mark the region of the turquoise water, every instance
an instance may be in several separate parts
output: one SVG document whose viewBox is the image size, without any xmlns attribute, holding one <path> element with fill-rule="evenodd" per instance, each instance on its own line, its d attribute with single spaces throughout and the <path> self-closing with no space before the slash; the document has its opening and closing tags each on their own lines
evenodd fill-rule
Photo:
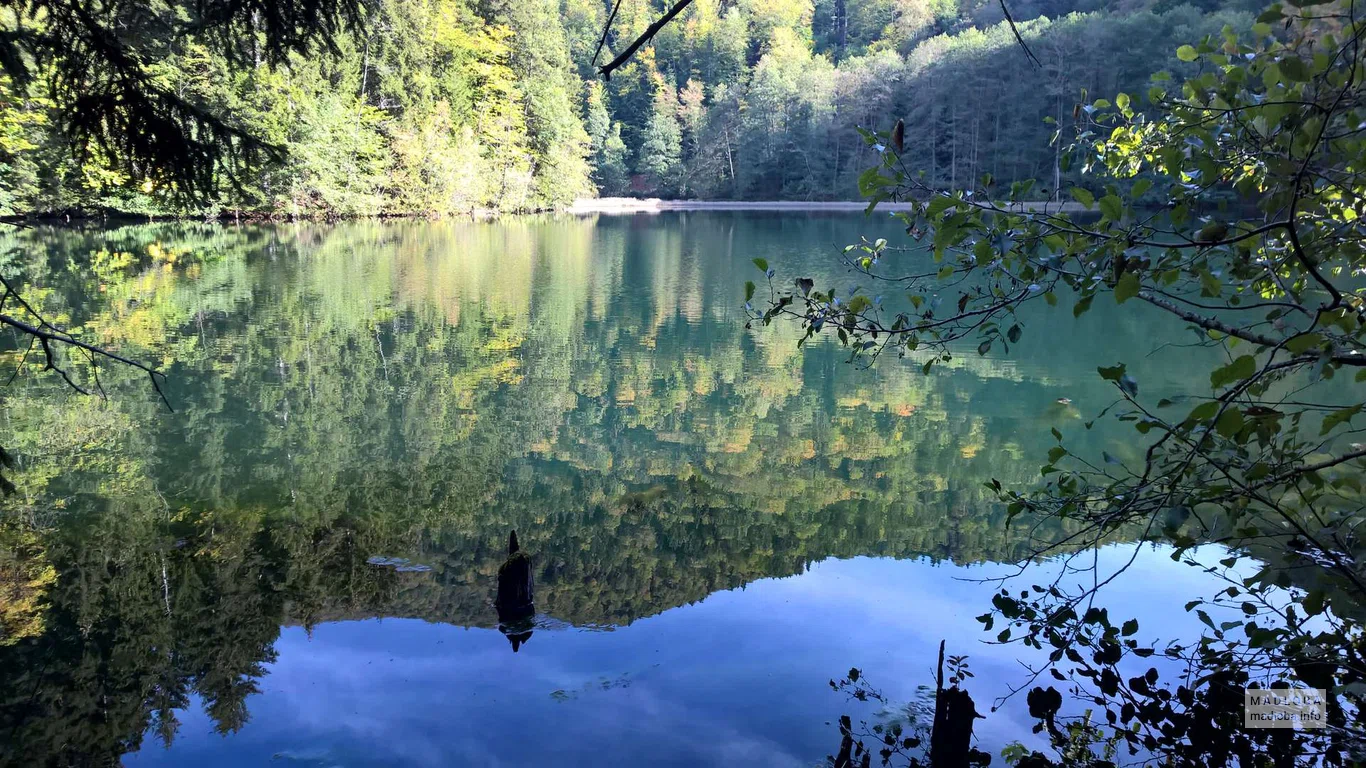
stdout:
<svg viewBox="0 0 1366 768">
<path fill-rule="evenodd" d="M 861 234 L 896 236 L 889 221 L 852 214 L 684 213 L 652 215 L 226 228 L 162 224 L 107 230 L 25 232 L 6 246 L 44 312 L 167 372 L 168 411 L 135 371 L 101 368 L 105 399 L 75 395 L 29 365 L 4 394 L 5 447 L 21 458 L 0 529 L 0 758 L 13 764 L 272 765 L 816 764 L 838 747 L 837 716 L 889 719 L 931 682 L 939 642 L 971 659 L 974 698 L 988 704 L 1024 681 L 1015 646 L 987 645 L 974 617 L 988 610 L 993 582 L 1061 527 L 1026 541 L 983 486 L 991 477 L 1022 488 L 1036 478 L 1055 425 L 1081 446 L 1125 459 L 1139 450 L 1129 435 L 1081 426 L 1114 398 L 1094 370 L 1122 359 L 1154 398 L 1181 385 L 1200 354 L 1167 319 L 1099 307 L 1078 323 L 1065 305 L 1024 316 L 1025 337 L 1009 356 L 978 357 L 972 345 L 926 377 L 915 360 L 885 359 L 865 370 L 824 340 L 799 349 L 795 327 L 746 328 L 740 286 L 758 276 L 751 258 L 837 285 L 850 280 L 836 254 Z M 1156 635 L 1175 636 L 1199 626 L 1171 608 L 1203 590 L 1199 573 L 1147 548 L 1107 597 Z M 492 599 L 512 529 L 532 561 L 536 613 L 523 624 L 501 626 Z M 1027 715 L 1011 702 L 977 728 L 984 749 L 1031 737 Z M 896 703 L 888 712 L 847 700 L 827 684 L 857 665 Z M 1103 566 L 1127 561 L 1133 544 L 1102 551 Z"/>
</svg>

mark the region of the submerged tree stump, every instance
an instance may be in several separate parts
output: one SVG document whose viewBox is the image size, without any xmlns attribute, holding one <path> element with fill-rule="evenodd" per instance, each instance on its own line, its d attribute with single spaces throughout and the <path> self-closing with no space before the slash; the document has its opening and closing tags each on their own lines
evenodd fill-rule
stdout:
<svg viewBox="0 0 1366 768">
<path fill-rule="evenodd" d="M 500 624 L 499 628 L 509 639 L 515 653 L 531 636 L 532 619 L 535 614 L 533 577 L 530 557 L 520 549 L 515 530 L 509 536 L 508 557 L 499 569 L 495 606 Z"/>
<path fill-rule="evenodd" d="M 968 768 L 973 751 L 971 744 L 974 722 L 978 715 L 973 701 L 968 692 L 956 687 L 939 690 L 936 700 L 934 723 L 930 746 L 931 764 L 937 768 Z"/>
<path fill-rule="evenodd" d="M 966 768 L 974 764 L 981 764 L 980 753 L 971 746 L 974 720 L 982 716 L 976 711 L 974 702 L 969 693 L 955 685 L 945 689 L 943 680 L 944 650 L 945 643 L 941 641 L 939 659 L 933 727 L 930 738 L 930 764 L 936 768 Z"/>
</svg>

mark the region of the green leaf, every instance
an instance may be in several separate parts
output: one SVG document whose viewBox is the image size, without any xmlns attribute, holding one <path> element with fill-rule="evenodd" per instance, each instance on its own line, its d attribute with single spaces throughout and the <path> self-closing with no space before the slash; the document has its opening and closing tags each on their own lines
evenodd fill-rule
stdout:
<svg viewBox="0 0 1366 768">
<path fill-rule="evenodd" d="M 1297 355 L 1322 346 L 1324 342 L 1324 337 L 1316 333 L 1308 333 L 1296 336 L 1286 341 L 1285 348 L 1290 352 Z"/>
<path fill-rule="evenodd" d="M 1255 358 L 1251 355 L 1243 355 L 1227 365 L 1213 371 L 1210 375 L 1211 386 L 1215 389 L 1221 388 L 1228 384 L 1246 379 L 1254 375 L 1256 368 Z"/>
<path fill-rule="evenodd" d="M 1121 634 L 1126 637 L 1134 634 L 1138 631 L 1139 625 L 1137 619 L 1130 619 L 1125 621 L 1121 629 Z"/>
<path fill-rule="evenodd" d="M 1088 295 L 1080 300 L 1074 305 L 1073 312 L 1074 318 L 1079 317 L 1083 314 L 1088 311 L 1091 305 L 1094 295 Z"/>
<path fill-rule="evenodd" d="M 1307 616 L 1314 616 L 1323 612 L 1325 607 L 1325 593 L 1321 590 L 1311 590 L 1306 595 L 1301 605 Z"/>
<path fill-rule="evenodd" d="M 1072 196 L 1088 210 L 1092 209 L 1094 202 L 1094 196 L 1086 189 L 1079 187 L 1072 187 L 1071 192 Z"/>
<path fill-rule="evenodd" d="M 951 265 L 945 265 L 938 270 L 937 277 L 940 280 L 945 280 L 951 277 L 954 272 L 954 267 Z"/>
<path fill-rule="evenodd" d="M 875 192 L 880 184 L 879 168 L 875 166 L 867 169 L 861 173 L 858 179 L 857 184 L 858 189 L 861 196 L 868 196 Z"/>
<path fill-rule="evenodd" d="M 751 281 L 747 281 L 745 284 L 745 301 L 748 302 L 752 299 L 755 291 L 755 284 Z"/>
<path fill-rule="evenodd" d="M 1007 333 L 1008 340 L 1012 343 L 1017 343 L 1021 337 L 1022 333 L 1022 328 L 1018 324 L 1012 326 Z"/>
<path fill-rule="evenodd" d="M 1321 428 L 1320 435 L 1325 435 L 1339 425 L 1350 422 L 1351 418 L 1361 412 L 1363 405 L 1361 402 L 1352 406 L 1335 411 L 1324 418 Z"/>
<path fill-rule="evenodd" d="M 954 198 L 946 196 L 940 196 L 933 199 L 927 204 L 926 215 L 930 217 L 936 217 L 944 211 L 951 207 L 955 206 L 957 202 Z"/>
<path fill-rule="evenodd" d="M 1187 421 L 1202 422 L 1207 421 L 1215 416 L 1219 409 L 1219 401 L 1211 400 L 1195 407 L 1187 417 Z"/>
<path fill-rule="evenodd" d="M 1098 372 L 1103 379 L 1111 381 L 1117 381 L 1125 374 L 1126 368 L 1125 364 L 1121 363 L 1112 367 L 1098 367 Z"/>
<path fill-rule="evenodd" d="M 1198 53 L 1194 47 L 1190 45 L 1182 45 L 1177 50 L 1176 54 L 1178 59 L 1184 62 L 1194 62 L 1198 57 Z"/>
<path fill-rule="evenodd" d="M 753 262 L 760 271 L 767 272 L 768 268 L 769 268 L 768 263 L 765 259 L 761 258 L 754 258 Z"/>
<path fill-rule="evenodd" d="M 1122 304 L 1129 299 L 1138 295 L 1140 288 L 1140 283 L 1137 275 L 1132 272 L 1125 272 L 1118 282 L 1114 290 L 1115 299 L 1117 304 Z"/>
<path fill-rule="evenodd" d="M 1285 17 L 1280 4 L 1273 4 L 1257 18 L 1257 23 L 1271 23 L 1279 21 Z"/>
<path fill-rule="evenodd" d="M 1201 622 L 1207 625 L 1211 630 L 1217 630 L 1217 628 L 1208 614 L 1202 609 L 1197 609 L 1196 612 Z"/>
<path fill-rule="evenodd" d="M 1133 198 L 1138 198 L 1151 188 L 1152 182 L 1148 179 L 1140 179 L 1134 183 L 1131 190 L 1131 194 Z"/>
<path fill-rule="evenodd" d="M 1242 412 L 1239 408 L 1231 406 L 1225 410 L 1216 423 L 1215 427 L 1217 432 L 1224 437 L 1232 437 L 1242 430 L 1244 425 L 1244 421 Z"/>
<path fill-rule="evenodd" d="M 1121 92 L 1115 97 L 1115 105 L 1122 111 L 1128 110 L 1131 102 L 1130 97 L 1128 94 Z"/>
<path fill-rule="evenodd" d="M 1199 277 L 1202 290 L 1202 296 L 1209 297 L 1217 297 L 1221 296 L 1223 287 L 1221 280 L 1206 269 L 1202 269 L 1199 273 Z"/>
<path fill-rule="evenodd" d="M 1099 201 L 1099 206 L 1103 215 L 1112 221 L 1119 222 L 1123 217 L 1123 204 L 1119 197 L 1112 194 L 1108 194 Z"/>
<path fill-rule="evenodd" d="M 1309 80 L 1311 76 L 1308 67 L 1302 59 L 1294 56 L 1288 56 L 1277 62 L 1281 73 L 1290 80 L 1298 82 L 1305 82 Z"/>
</svg>

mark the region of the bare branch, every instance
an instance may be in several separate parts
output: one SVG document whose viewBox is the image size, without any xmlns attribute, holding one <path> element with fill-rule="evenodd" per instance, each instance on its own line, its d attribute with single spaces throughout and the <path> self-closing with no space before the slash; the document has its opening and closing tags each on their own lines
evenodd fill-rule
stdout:
<svg viewBox="0 0 1366 768">
<path fill-rule="evenodd" d="M 1010 28 L 1017 42 L 1035 68 L 1041 68 L 1042 64 L 1025 42 L 1022 37 L 1013 18 L 1010 13 L 1006 5 L 1005 0 L 999 0 L 999 5 Z"/>
<path fill-rule="evenodd" d="M 47 359 L 46 369 L 55 370 L 74 388 L 85 394 L 89 392 L 75 384 L 63 369 L 55 365 L 50 343 L 54 341 L 81 349 L 89 353 L 131 366 L 147 373 L 155 390 L 169 411 L 175 412 L 159 383 L 158 377 L 166 378 L 164 374 L 144 364 L 80 340 L 52 326 L 45 321 L 40 320 L 42 327 L 32 325 L 5 314 L 0 314 L 0 325 L 7 325 L 38 339 L 41 344 Z"/>
<path fill-rule="evenodd" d="M 625 63 L 642 46 L 687 7 L 691 4 L 692 0 L 679 0 L 676 4 L 662 17 L 652 24 L 618 56 L 598 69 L 605 79 L 610 79 L 610 74 Z"/>
</svg>

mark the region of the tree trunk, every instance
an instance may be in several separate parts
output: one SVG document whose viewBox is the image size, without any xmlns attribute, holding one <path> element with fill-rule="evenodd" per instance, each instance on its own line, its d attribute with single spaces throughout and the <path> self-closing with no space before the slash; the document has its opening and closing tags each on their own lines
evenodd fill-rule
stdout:
<svg viewBox="0 0 1366 768">
<path fill-rule="evenodd" d="M 362 79 L 360 85 L 358 96 L 363 104 L 368 85 L 369 56 L 370 42 L 368 34 L 364 41 L 363 54 Z"/>
<path fill-rule="evenodd" d="M 937 187 L 937 175 L 938 171 L 937 167 L 938 137 L 939 128 L 936 123 L 932 112 L 928 127 L 930 138 L 930 158 L 931 162 L 930 173 L 930 183 L 932 187 Z"/>
<path fill-rule="evenodd" d="M 1062 141 L 1063 138 L 1061 134 L 1063 117 L 1062 110 L 1062 96 L 1060 91 L 1057 102 L 1058 113 L 1057 117 L 1058 135 L 1055 141 L 1055 146 L 1053 196 L 1055 201 L 1061 201 L 1060 187 L 1061 183 L 1060 176 L 1060 160 Z"/>
<path fill-rule="evenodd" d="M 730 177 L 732 185 L 732 196 L 735 193 L 736 181 L 735 169 L 729 133 L 729 127 L 722 131 L 725 141 L 726 153 L 729 169 Z"/>
<path fill-rule="evenodd" d="M 835 0 L 835 17 L 837 48 L 837 53 L 836 62 L 842 61 L 845 57 L 847 42 L 847 13 L 846 0 Z"/>
<path fill-rule="evenodd" d="M 958 138 L 956 134 L 957 124 L 957 112 L 955 104 L 952 114 L 949 130 L 949 138 L 951 142 L 951 163 L 950 186 L 951 191 L 956 191 L 958 188 L 957 178 Z"/>
</svg>

